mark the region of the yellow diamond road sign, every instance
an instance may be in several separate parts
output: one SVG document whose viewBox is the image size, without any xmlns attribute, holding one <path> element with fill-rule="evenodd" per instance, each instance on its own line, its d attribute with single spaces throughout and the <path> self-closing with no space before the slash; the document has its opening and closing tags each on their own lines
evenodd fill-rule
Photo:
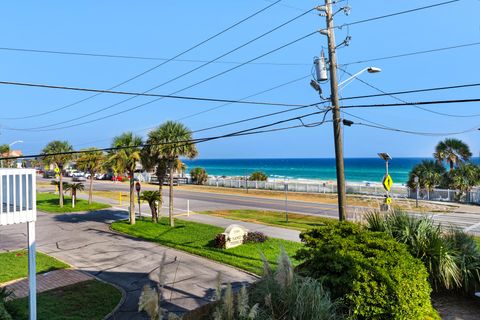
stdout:
<svg viewBox="0 0 480 320">
<path fill-rule="evenodd" d="M 55 173 L 59 173 L 60 171 L 61 170 L 57 167 L 55 167 L 54 171 Z"/>
<path fill-rule="evenodd" d="M 390 175 L 386 175 L 383 180 L 382 183 L 386 191 L 390 191 L 391 188 L 393 184 L 393 181 Z"/>
</svg>

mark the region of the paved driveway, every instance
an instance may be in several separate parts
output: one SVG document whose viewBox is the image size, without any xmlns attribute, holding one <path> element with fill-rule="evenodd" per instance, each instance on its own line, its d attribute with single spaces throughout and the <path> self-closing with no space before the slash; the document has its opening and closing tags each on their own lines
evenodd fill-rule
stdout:
<svg viewBox="0 0 480 320">
<path fill-rule="evenodd" d="M 165 267 L 166 283 L 165 297 L 168 301 L 165 305 L 169 310 L 181 313 L 198 307 L 211 299 L 216 285 L 217 273 L 221 272 L 223 282 L 231 282 L 235 286 L 254 281 L 255 277 L 239 270 L 195 256 L 147 242 L 116 234 L 109 230 L 109 223 L 114 220 L 125 217 L 124 213 L 112 210 L 105 210 L 93 213 L 60 215 L 45 214 L 39 212 L 37 226 L 37 248 L 80 269 L 123 288 L 127 293 L 125 302 L 115 315 L 115 319 L 146 319 L 145 315 L 138 313 L 138 299 L 142 288 L 145 284 L 154 285 L 158 278 L 158 268 L 164 253 L 166 254 L 166 263 Z M 0 251 L 17 249 L 26 247 L 26 225 L 15 225 L 0 228 Z"/>
</svg>

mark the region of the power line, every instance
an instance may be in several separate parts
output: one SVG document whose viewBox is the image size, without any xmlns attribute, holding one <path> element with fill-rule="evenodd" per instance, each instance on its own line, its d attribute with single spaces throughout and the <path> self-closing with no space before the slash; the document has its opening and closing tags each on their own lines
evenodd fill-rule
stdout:
<svg viewBox="0 0 480 320">
<path fill-rule="evenodd" d="M 241 130 L 226 134 L 216 136 L 180 141 L 151 144 L 142 144 L 135 146 L 125 146 L 119 147 L 101 148 L 94 150 L 86 150 L 63 152 L 43 154 L 26 155 L 11 157 L 0 157 L 0 160 L 10 160 L 28 158 L 34 158 L 58 155 L 67 155 L 83 153 L 88 153 L 96 151 L 106 151 L 106 152 L 125 149 L 137 148 L 161 145 L 180 144 L 184 143 L 187 144 L 200 143 L 215 140 L 231 137 L 249 135 L 284 130 L 301 127 L 310 127 L 317 126 L 326 122 L 325 118 L 321 121 L 306 125 L 301 119 L 321 114 L 326 114 L 329 110 L 324 110 L 305 114 L 300 116 L 294 117 L 255 127 Z M 300 121 L 301 125 L 294 126 L 283 128 L 275 128 L 267 130 L 260 130 L 288 122 Z"/>
<path fill-rule="evenodd" d="M 239 100 L 239 101 L 243 101 L 250 98 L 269 92 L 280 88 L 291 84 L 299 81 L 304 80 L 310 77 L 310 75 L 307 75 L 287 82 L 256 93 L 247 96 L 240 99 Z M 177 121 L 181 121 L 187 119 L 219 109 L 229 105 L 232 103 L 226 103 L 208 109 L 190 114 L 182 117 L 176 120 Z"/>
<path fill-rule="evenodd" d="M 230 104 L 252 104 L 257 105 L 280 106 L 303 106 L 299 104 L 276 103 L 274 102 L 264 102 L 248 101 L 243 99 L 239 100 L 225 99 L 214 98 L 198 97 L 186 96 L 168 95 L 148 93 L 144 93 L 123 91 L 117 91 L 87 88 L 73 87 L 53 85 L 18 82 L 0 81 L 0 85 L 9 85 L 50 89 L 68 90 L 73 91 L 91 92 L 112 94 L 154 97 L 169 98 L 173 99 L 190 100 L 198 101 L 217 102 L 222 102 Z M 9 119 L 7 118 L 0 118 L 1 119 Z"/>
<path fill-rule="evenodd" d="M 64 129 L 78 126 L 95 122 L 131 111 L 160 100 L 164 98 L 158 98 L 130 108 L 108 115 L 87 121 L 79 123 L 61 127 L 48 129 L 42 129 L 49 127 L 71 122 L 80 118 L 88 116 L 87 115 L 73 119 L 46 126 L 39 127 L 33 128 L 15 128 L 5 127 L 5 129 L 19 131 L 50 131 Z M 317 33 L 317 31 L 314 31 L 290 42 L 249 60 L 240 65 L 231 68 L 202 80 L 177 91 L 174 92 L 170 95 L 176 94 L 180 92 L 191 88 L 211 80 L 232 71 L 237 69 L 249 63 L 260 59 L 266 56 L 283 49 L 287 47 L 305 39 Z M 88 115 L 94 114 L 112 107 L 119 104 L 119 103 L 106 107 Z M 121 102 L 120 103 L 124 102 L 125 100 Z M 126 99 L 128 100 L 132 98 Z"/>
<path fill-rule="evenodd" d="M 366 19 L 360 20 L 354 22 L 343 24 L 344 25 L 335 26 L 335 28 L 341 29 L 341 28 L 354 25 L 365 23 L 378 20 L 392 17 L 419 11 L 441 6 L 461 1 L 459 0 L 450 0 L 452 1 L 448 1 L 430 5 L 416 8 L 398 12 L 384 15 Z"/>
<path fill-rule="evenodd" d="M 467 99 L 445 100 L 424 101 L 414 102 L 401 103 L 379 104 L 375 104 L 357 105 L 353 105 L 341 106 L 342 109 L 357 108 L 372 108 L 395 107 L 409 106 L 422 105 L 448 104 L 457 103 L 467 103 L 480 102 L 480 98 L 476 98 L 472 99 Z"/>
<path fill-rule="evenodd" d="M 396 128 L 388 126 L 359 117 L 352 114 L 344 111 L 344 113 L 354 118 L 367 122 L 368 123 L 355 122 L 351 123 L 353 124 L 384 130 L 397 132 L 409 134 L 423 136 L 446 136 L 457 135 L 475 131 L 479 130 L 480 125 L 472 128 L 461 131 L 455 132 L 429 132 L 415 131 Z"/>
<path fill-rule="evenodd" d="M 301 14 L 256 37 L 229 51 L 219 56 L 212 60 L 184 73 L 145 91 L 142 93 L 147 93 L 168 84 L 194 72 L 234 52 L 239 50 L 256 41 L 274 32 L 287 25 L 304 16 L 309 12 L 315 10 L 313 8 Z M 136 96 L 131 97 L 111 105 L 69 120 L 47 125 L 27 129 L 30 130 L 42 129 L 56 126 L 75 121 L 114 107 L 118 105 L 136 98 Z M 176 94 L 217 77 L 240 67 L 251 62 L 258 60 L 260 58 L 256 58 L 245 63 L 236 66 L 197 83 L 174 92 L 171 94 Z M 287 46 L 303 39 L 301 38 L 285 46 Z M 159 98 L 151 102 L 157 101 L 163 98 Z M 274 50 L 267 54 L 267 55 L 278 50 Z M 314 32 L 308 36 L 312 35 L 316 32 Z"/>
<path fill-rule="evenodd" d="M 136 60 L 159 61 L 165 61 L 169 60 L 168 58 L 154 57 L 141 56 L 127 55 L 103 54 L 99 53 L 79 52 L 69 51 L 47 50 L 34 49 L 22 48 L 4 47 L 0 47 L 0 50 L 5 51 L 23 52 L 34 53 L 60 55 L 82 56 L 91 57 L 108 58 L 119 59 Z M 308 63 L 302 63 L 290 62 L 292 63 L 284 62 L 255 62 L 254 65 L 286 66 L 300 66 L 311 65 Z M 176 62 L 197 63 L 204 63 L 210 60 L 192 59 L 173 59 L 172 61 Z M 216 64 L 240 64 L 243 62 L 236 61 L 232 61 L 221 60 L 213 62 Z"/>
<path fill-rule="evenodd" d="M 421 110 L 438 115 L 451 117 L 458 118 L 463 118 L 476 117 L 480 116 L 480 114 L 462 115 L 458 115 L 445 113 L 432 110 L 413 104 L 414 107 Z M 372 88 L 377 91 L 382 92 L 383 95 L 387 95 L 396 100 L 404 103 L 408 103 L 408 102 L 398 97 L 394 94 L 386 92 L 379 88 L 359 78 L 357 78 L 360 82 Z M 451 87 L 447 89 L 458 88 L 463 88 L 477 86 L 480 84 L 473 84 L 471 85 L 467 85 Z M 445 90 L 445 88 L 434 88 L 422 90 L 423 92 L 439 90 Z M 348 72 L 344 70 L 344 71 L 351 76 L 354 76 Z M 417 90 L 412 90 L 415 92 L 420 92 Z M 413 92 L 408 92 L 411 93 Z"/>
<path fill-rule="evenodd" d="M 339 65 L 342 66 L 342 67 L 355 64 L 360 64 L 370 62 L 386 60 L 399 58 L 404 57 L 424 54 L 443 51 L 455 49 L 480 45 L 480 42 L 472 42 L 474 43 L 469 43 L 452 46 L 439 48 L 430 49 L 421 51 L 417 51 L 406 53 L 381 57 L 374 58 L 350 62 L 343 64 Z"/>
<path fill-rule="evenodd" d="M 166 64 L 201 46 L 206 43 L 227 32 L 232 29 L 256 16 L 265 11 L 269 9 L 282 1 L 283 0 L 278 0 L 273 3 L 269 5 L 241 20 L 228 27 L 191 47 L 188 49 L 183 51 L 171 58 L 151 68 L 147 69 L 147 70 L 109 88 L 108 90 L 112 90 L 120 86 L 136 79 Z M 45 112 L 40 113 L 22 117 L 18 117 L 15 119 L 24 119 L 42 116 L 48 114 L 69 108 L 70 107 L 86 101 L 98 96 L 103 93 L 98 93 L 93 95 L 64 106 Z"/>
</svg>

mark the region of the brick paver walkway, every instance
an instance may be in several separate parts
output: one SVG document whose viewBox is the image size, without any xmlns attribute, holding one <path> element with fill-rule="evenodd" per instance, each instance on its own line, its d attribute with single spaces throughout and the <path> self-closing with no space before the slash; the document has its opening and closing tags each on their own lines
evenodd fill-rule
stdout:
<svg viewBox="0 0 480 320">
<path fill-rule="evenodd" d="M 85 273 L 76 270 L 68 269 L 62 270 L 57 270 L 37 275 L 37 293 L 43 292 L 60 287 L 62 287 L 93 279 L 93 277 Z M 20 298 L 28 296 L 28 287 L 29 289 L 28 279 L 23 279 L 16 282 L 6 285 L 7 289 L 11 290 L 14 294 L 14 298 Z"/>
</svg>

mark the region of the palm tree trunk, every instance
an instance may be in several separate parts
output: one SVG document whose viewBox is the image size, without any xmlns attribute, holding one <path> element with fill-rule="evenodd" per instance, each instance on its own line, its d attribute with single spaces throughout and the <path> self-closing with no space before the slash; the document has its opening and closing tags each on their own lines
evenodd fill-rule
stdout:
<svg viewBox="0 0 480 320">
<path fill-rule="evenodd" d="M 63 181 L 62 176 L 63 178 L 62 170 L 63 172 L 62 167 L 64 166 L 58 166 L 60 170 L 59 175 L 59 204 L 62 209 L 64 204 L 63 193 Z"/>
<path fill-rule="evenodd" d="M 130 177 L 129 181 L 130 183 L 130 203 L 129 214 L 130 224 L 133 225 L 135 224 L 135 213 L 134 194 L 134 186 L 133 173 Z"/>
<path fill-rule="evenodd" d="M 91 173 L 90 178 L 89 194 L 88 203 L 91 204 L 92 204 L 93 198 L 92 200 L 93 194 L 93 176 Z"/>
<path fill-rule="evenodd" d="M 163 191 L 163 181 L 165 176 L 164 174 L 160 174 L 157 170 L 157 179 L 159 183 L 159 189 L 158 187 L 159 194 L 159 198 L 157 214 L 157 223 L 158 221 L 158 215 L 161 215 L 161 210 L 163 202 L 162 189 Z"/>
<path fill-rule="evenodd" d="M 169 174 L 170 172 L 169 181 L 169 214 L 170 226 L 173 227 L 174 227 L 173 209 L 174 209 L 173 204 L 173 174 L 174 170 L 173 166 L 173 162 L 171 162 L 169 168 Z"/>
<path fill-rule="evenodd" d="M 450 165 L 450 171 L 453 171 L 454 169 L 454 162 L 451 160 L 449 161 Z"/>
</svg>

